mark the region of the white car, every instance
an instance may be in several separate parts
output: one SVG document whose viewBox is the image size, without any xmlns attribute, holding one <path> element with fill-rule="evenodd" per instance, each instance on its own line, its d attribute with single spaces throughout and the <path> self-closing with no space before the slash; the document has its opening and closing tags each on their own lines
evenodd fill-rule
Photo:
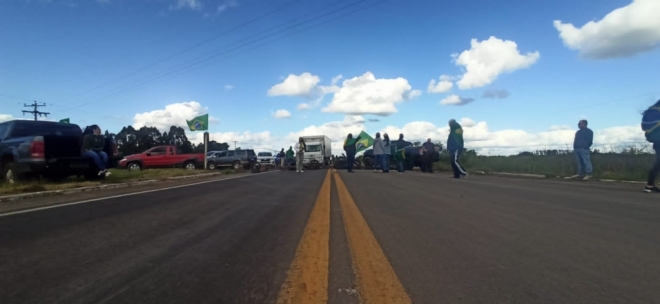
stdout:
<svg viewBox="0 0 660 304">
<path fill-rule="evenodd" d="M 269 152 L 258 152 L 257 157 L 259 163 L 264 164 L 274 164 L 274 158 L 273 153 Z"/>
</svg>

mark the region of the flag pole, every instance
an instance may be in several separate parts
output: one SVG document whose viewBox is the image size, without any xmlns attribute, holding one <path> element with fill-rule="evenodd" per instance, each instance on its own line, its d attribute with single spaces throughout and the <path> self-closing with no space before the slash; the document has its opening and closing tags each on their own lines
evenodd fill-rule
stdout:
<svg viewBox="0 0 660 304">
<path fill-rule="evenodd" d="M 204 133 L 204 168 L 206 171 L 207 167 L 207 158 L 209 139 L 209 135 L 208 131 Z"/>
</svg>

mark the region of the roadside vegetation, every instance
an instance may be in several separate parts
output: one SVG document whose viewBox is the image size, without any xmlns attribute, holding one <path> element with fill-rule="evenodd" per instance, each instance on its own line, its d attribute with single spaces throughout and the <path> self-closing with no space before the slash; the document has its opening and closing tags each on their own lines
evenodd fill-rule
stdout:
<svg viewBox="0 0 660 304">
<path fill-rule="evenodd" d="M 575 157 L 571 150 L 547 150 L 546 151 L 524 152 L 514 156 L 481 156 L 473 151 L 468 151 L 462 155 L 460 161 L 469 171 L 500 172 L 544 175 L 551 178 L 570 176 L 577 173 L 577 165 Z M 606 179 L 632 181 L 645 181 L 651 166 L 654 161 L 654 155 L 649 153 L 647 149 L 628 148 L 615 152 L 601 153 L 595 150 L 591 157 L 594 168 L 593 177 L 600 179 Z M 442 153 L 440 162 L 435 163 L 434 169 L 441 171 L 451 171 L 449 155 Z"/>
<path fill-rule="evenodd" d="M 0 183 L 0 196 L 43 191 L 73 189 L 77 188 L 98 186 L 104 184 L 112 184 L 128 182 L 135 182 L 149 180 L 165 180 L 171 177 L 176 177 L 212 173 L 233 174 L 243 172 L 242 170 L 218 170 L 214 171 L 206 170 L 185 170 L 178 168 L 173 169 L 154 169 L 138 171 L 134 171 L 115 169 L 109 170 L 112 174 L 103 180 L 95 181 L 87 181 L 82 178 L 72 177 L 56 182 L 45 180 L 39 180 L 23 181 L 12 184 Z"/>
</svg>

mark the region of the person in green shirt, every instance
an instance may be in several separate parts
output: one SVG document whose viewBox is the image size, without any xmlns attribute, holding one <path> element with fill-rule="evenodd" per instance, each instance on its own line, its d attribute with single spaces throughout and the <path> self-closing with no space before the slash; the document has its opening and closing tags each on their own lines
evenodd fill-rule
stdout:
<svg viewBox="0 0 660 304">
<path fill-rule="evenodd" d="M 290 147 L 286 152 L 286 166 L 288 167 L 289 164 L 293 161 L 294 157 L 294 152 L 292 146 L 290 146 Z"/>
<path fill-rule="evenodd" d="M 101 128 L 97 125 L 93 125 L 88 128 L 92 129 L 93 133 L 85 135 L 83 139 L 82 152 L 82 156 L 91 158 L 99 169 L 98 175 L 108 175 L 110 174 L 107 169 L 108 155 L 104 151 L 105 141 L 105 137 L 101 133 Z"/>
</svg>

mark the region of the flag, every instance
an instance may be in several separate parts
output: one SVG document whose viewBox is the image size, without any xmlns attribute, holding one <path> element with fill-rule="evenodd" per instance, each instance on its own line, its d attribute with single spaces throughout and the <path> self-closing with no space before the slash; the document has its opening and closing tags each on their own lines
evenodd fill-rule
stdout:
<svg viewBox="0 0 660 304">
<path fill-rule="evenodd" d="M 62 119 L 58 122 L 63 123 L 70 124 L 70 119 L 68 118 L 64 119 Z"/>
<path fill-rule="evenodd" d="M 196 117 L 190 121 L 186 120 L 188 125 L 190 129 L 190 131 L 207 131 L 208 129 L 208 114 L 207 114 Z"/>
<path fill-rule="evenodd" d="M 374 139 L 369 135 L 365 132 L 363 131 L 359 134 L 360 140 L 357 142 L 356 147 L 356 152 L 360 152 L 372 146 L 374 142 Z"/>
</svg>

